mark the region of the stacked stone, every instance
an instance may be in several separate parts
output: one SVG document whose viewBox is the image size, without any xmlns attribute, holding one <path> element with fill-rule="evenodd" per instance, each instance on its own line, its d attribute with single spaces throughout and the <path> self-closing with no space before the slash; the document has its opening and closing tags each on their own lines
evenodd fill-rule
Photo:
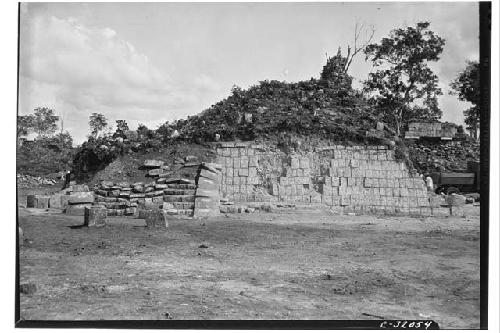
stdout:
<svg viewBox="0 0 500 333">
<path fill-rule="evenodd" d="M 413 122 L 409 124 L 408 130 L 405 134 L 405 138 L 412 139 L 412 138 L 429 137 L 453 138 L 456 134 L 456 127 L 443 127 L 441 122 L 436 122 L 431 123 L 419 122 Z"/>
<path fill-rule="evenodd" d="M 170 179 L 165 179 L 165 187 L 163 191 L 163 205 L 162 207 L 167 215 L 180 218 L 193 216 L 193 212 L 195 207 L 195 199 L 196 185 L 194 180 L 182 178 L 172 178 Z"/>
<path fill-rule="evenodd" d="M 146 204 L 146 195 L 148 195 L 148 201 L 152 203 L 154 191 L 155 193 L 154 182 L 145 184 L 141 182 L 131 184 L 128 182 L 121 182 L 117 183 L 109 181 L 101 181 L 95 188 L 95 204 L 107 208 L 107 216 L 133 216 L 137 215 L 137 207 L 141 204 Z"/>
<path fill-rule="evenodd" d="M 201 163 L 196 180 L 197 184 L 194 208 L 194 217 L 200 217 L 217 216 L 220 212 L 220 195 L 219 193 L 222 175 L 222 167 L 220 164 L 212 163 Z"/>
<path fill-rule="evenodd" d="M 177 158 L 174 162 L 171 172 L 168 177 L 163 179 L 160 177 L 156 179 L 159 188 L 163 187 L 163 203 L 162 207 L 165 215 L 174 218 L 190 218 L 193 216 L 195 201 L 196 181 L 195 181 L 200 165 L 196 156 L 189 155 L 182 159 Z"/>
<path fill-rule="evenodd" d="M 259 145 L 241 142 L 223 142 L 217 150 L 219 156 L 216 162 L 221 165 L 222 177 L 221 189 L 222 195 L 230 200 L 238 202 L 253 201 L 265 201 L 265 197 L 254 191 L 254 186 L 261 183 L 258 173 L 258 167 L 259 163 L 258 158 L 259 150 L 263 148 Z"/>
<path fill-rule="evenodd" d="M 167 215 L 165 209 L 159 208 L 140 208 L 138 216 L 140 219 L 144 219 L 148 228 L 159 228 L 164 229 L 168 228 L 168 224 Z"/>
<path fill-rule="evenodd" d="M 222 182 L 220 191 L 223 197 L 236 202 L 262 202 L 247 185 L 251 185 L 254 189 L 267 187 L 269 194 L 280 202 L 325 204 L 341 212 L 361 212 L 374 213 L 427 215 L 431 214 L 428 196 L 423 178 L 410 174 L 405 164 L 395 160 L 394 151 L 384 146 L 367 146 L 323 145 L 316 147 L 312 152 L 285 156 L 273 149 L 254 148 L 252 143 L 221 143 L 217 150 L 218 160 L 222 165 Z M 267 179 L 250 176 L 262 169 L 264 160 L 278 161 L 271 167 L 281 171 L 277 174 L 267 173 Z M 276 158 L 272 159 L 273 154 Z"/>
<path fill-rule="evenodd" d="M 320 187 L 321 199 L 323 203 L 332 206 L 341 207 L 344 212 L 360 212 L 396 214 L 398 213 L 420 215 L 430 215 L 430 205 L 424 181 L 421 177 L 410 175 L 404 163 L 395 161 L 393 152 L 384 146 L 364 148 L 352 147 L 341 147 L 333 149 L 333 157 L 330 161 L 330 167 Z"/>
<path fill-rule="evenodd" d="M 289 161 L 289 165 L 285 165 L 285 176 L 279 177 L 279 181 L 272 184 L 272 194 L 278 196 L 279 201 L 305 203 L 320 202 L 321 200 L 313 189 L 312 179 L 311 178 L 311 155 L 294 155 L 296 154 L 290 156 Z"/>
<path fill-rule="evenodd" d="M 93 192 L 89 191 L 88 185 L 79 185 L 72 183 L 69 187 L 61 191 L 51 195 L 27 195 L 27 207 L 31 208 L 48 209 L 46 208 L 64 209 L 66 214 L 73 215 L 84 215 L 84 211 L 86 207 L 90 207 L 94 201 L 94 197 Z"/>
<path fill-rule="evenodd" d="M 66 196 L 62 195 L 60 196 L 61 207 L 65 207 L 64 212 L 69 215 L 83 216 L 85 212 L 85 209 L 91 207 L 95 199 L 93 192 L 89 190 L 88 185 L 71 185 L 65 190 Z M 58 202 L 57 196 L 51 197 L 51 202 Z"/>
<path fill-rule="evenodd" d="M 42 195 L 28 195 L 27 198 L 27 208 L 31 208 L 46 209 L 50 207 L 50 196 Z"/>
<path fill-rule="evenodd" d="M 153 178 L 153 181 L 145 183 L 141 182 L 132 183 L 124 182 L 116 183 L 108 181 L 102 181 L 97 187 L 95 191 L 96 195 L 96 203 L 107 208 L 107 212 L 108 216 L 138 216 L 138 208 L 154 210 L 161 208 L 167 215 L 181 217 L 179 218 L 192 216 L 194 207 L 194 198 L 196 186 L 194 178 L 198 171 L 199 167 L 199 163 L 193 162 L 194 156 L 188 156 L 183 160 L 176 160 L 172 170 L 161 161 L 155 160 L 146 160 L 140 169 L 147 170 L 146 176 Z"/>
</svg>

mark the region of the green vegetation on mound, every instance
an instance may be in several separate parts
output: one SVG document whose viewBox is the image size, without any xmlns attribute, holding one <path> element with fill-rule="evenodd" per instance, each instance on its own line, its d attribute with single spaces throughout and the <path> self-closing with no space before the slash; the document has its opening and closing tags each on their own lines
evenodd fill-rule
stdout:
<svg viewBox="0 0 500 333">
<path fill-rule="evenodd" d="M 338 86 L 330 81 L 312 79 L 295 83 L 288 83 L 276 81 L 264 81 L 246 90 L 234 87 L 230 96 L 198 115 L 189 118 L 181 129 L 180 134 L 186 138 L 210 141 L 218 134 L 223 141 L 239 140 L 272 139 L 284 133 L 305 136 L 313 135 L 329 139 L 344 141 L 364 142 L 366 138 L 366 131 L 374 128 L 376 123 L 362 94 L 354 90 L 349 86 Z"/>
<path fill-rule="evenodd" d="M 32 141 L 27 141 L 17 147 L 16 162 L 17 173 L 32 176 L 46 176 L 57 173 L 61 171 L 71 169 L 74 151 L 72 147 L 72 137 L 65 133 L 49 137 L 40 137 Z"/>
</svg>

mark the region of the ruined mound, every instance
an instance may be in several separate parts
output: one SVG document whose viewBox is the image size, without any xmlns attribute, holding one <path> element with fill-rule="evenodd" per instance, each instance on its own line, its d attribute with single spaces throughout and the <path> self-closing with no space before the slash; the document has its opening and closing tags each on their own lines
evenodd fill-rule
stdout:
<svg viewBox="0 0 500 333">
<path fill-rule="evenodd" d="M 120 156 L 100 170 L 87 174 L 89 184 L 95 184 L 103 180 L 117 182 L 148 182 L 152 179 L 147 177 L 145 171 L 140 169 L 145 160 L 153 159 L 165 162 L 165 166 L 171 166 L 177 161 L 182 160 L 187 156 L 194 156 L 199 161 L 209 161 L 213 159 L 213 152 L 209 146 L 191 143 L 176 142 L 158 150 L 147 152 L 133 152 L 126 154 Z"/>
<path fill-rule="evenodd" d="M 367 140 L 366 132 L 376 126 L 376 120 L 371 115 L 367 103 L 361 94 L 350 87 L 340 86 L 326 80 L 312 79 L 295 83 L 288 83 L 276 81 L 264 81 L 246 90 L 238 88 L 233 88 L 231 95 L 198 115 L 188 118 L 181 130 L 182 135 L 187 138 L 196 138 L 212 142 L 218 133 L 222 141 L 238 140 L 251 140 L 256 139 L 271 140 L 285 133 L 302 136 L 317 136 L 322 138 L 343 141 L 363 142 Z"/>
</svg>

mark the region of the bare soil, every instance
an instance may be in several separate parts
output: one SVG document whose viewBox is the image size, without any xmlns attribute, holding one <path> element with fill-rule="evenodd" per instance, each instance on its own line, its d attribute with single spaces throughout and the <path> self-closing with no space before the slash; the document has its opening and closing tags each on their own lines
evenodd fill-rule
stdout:
<svg viewBox="0 0 500 333">
<path fill-rule="evenodd" d="M 120 217 L 108 219 L 108 224 L 101 228 L 75 227 L 83 224 L 83 217 L 66 216 L 58 211 L 30 209 L 19 207 L 19 220 L 26 242 L 20 249 L 20 283 L 36 283 L 37 291 L 30 295 L 20 294 L 20 310 L 22 319 L 30 320 L 207 319 L 350 319 L 402 319 L 435 320 L 443 328 L 479 328 L 479 207 L 470 207 L 467 217 L 429 218 L 376 217 L 370 216 L 337 216 L 314 210 L 292 210 L 280 213 L 237 214 L 202 220 L 172 220 L 167 231 L 147 229 L 143 220 Z"/>
</svg>

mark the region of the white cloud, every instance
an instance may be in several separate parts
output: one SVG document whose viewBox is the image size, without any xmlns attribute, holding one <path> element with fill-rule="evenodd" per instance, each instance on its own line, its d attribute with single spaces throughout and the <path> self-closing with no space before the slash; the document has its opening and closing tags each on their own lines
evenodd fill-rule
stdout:
<svg viewBox="0 0 500 333">
<path fill-rule="evenodd" d="M 163 72 L 151 64 L 147 56 L 141 53 L 130 43 L 120 38 L 117 32 L 110 28 L 92 28 L 82 25 L 77 19 L 38 16 L 34 18 L 21 30 L 20 100 L 20 114 L 31 113 L 36 106 L 42 105 L 54 108 L 58 114 L 65 116 L 65 129 L 71 130 L 76 142 L 81 142 L 88 132 L 88 115 L 93 112 L 102 113 L 112 121 L 119 119 L 129 120 L 133 124 L 141 123 L 158 124 L 162 121 L 175 119 L 201 111 L 198 106 L 201 96 L 192 91 L 210 92 L 219 89 L 218 84 L 209 76 L 203 73 L 192 79 L 191 83 L 175 83 Z"/>
</svg>

